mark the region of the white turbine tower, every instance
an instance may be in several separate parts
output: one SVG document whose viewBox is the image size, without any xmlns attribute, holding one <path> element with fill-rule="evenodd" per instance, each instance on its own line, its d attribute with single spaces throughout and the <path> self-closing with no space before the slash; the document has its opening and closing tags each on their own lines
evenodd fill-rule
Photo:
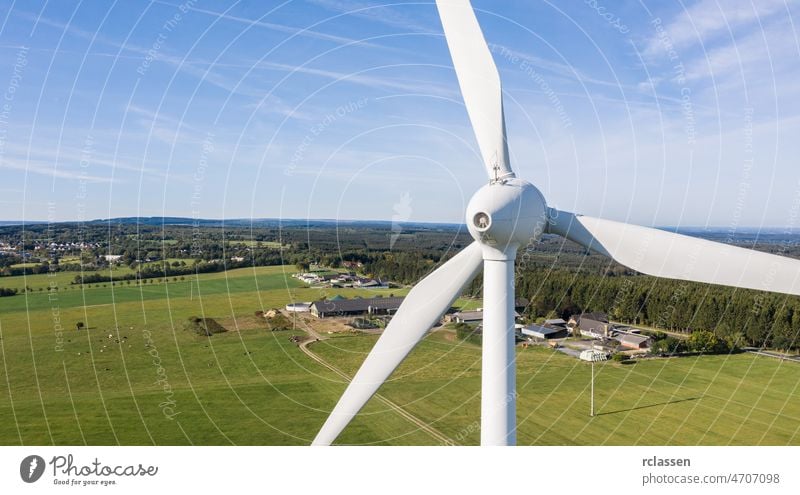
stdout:
<svg viewBox="0 0 800 495">
<path fill-rule="evenodd" d="M 533 185 L 516 177 L 509 164 L 500 80 L 498 73 L 471 6 L 468 0 L 437 0 L 437 5 L 465 103 L 490 180 L 470 200 L 466 213 L 466 223 L 475 242 L 419 282 L 410 292 L 355 376 L 315 439 L 313 445 L 330 445 L 382 384 L 450 306 L 483 265 L 483 330 L 482 353 L 481 445 L 514 445 L 516 440 L 514 308 L 514 260 L 518 247 L 538 238 L 544 233 L 558 234 L 642 273 L 660 277 L 800 295 L 800 261 L 659 230 L 569 213 L 548 208 L 542 195 Z"/>
</svg>

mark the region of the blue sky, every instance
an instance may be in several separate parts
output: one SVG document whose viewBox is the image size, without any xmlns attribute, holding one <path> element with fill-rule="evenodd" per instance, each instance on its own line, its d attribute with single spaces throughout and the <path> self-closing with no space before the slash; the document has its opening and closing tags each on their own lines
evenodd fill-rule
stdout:
<svg viewBox="0 0 800 495">
<path fill-rule="evenodd" d="M 113 1 L 3 2 L 0 19 L 0 219 L 75 220 L 122 216 L 255 217 L 370 219 L 460 222 L 468 198 L 486 179 L 433 3 L 323 0 L 248 2 Z M 484 32 L 492 47 L 503 82 L 512 168 L 540 188 L 552 207 L 647 225 L 800 227 L 800 45 L 797 2 L 772 1 L 622 2 L 598 1 L 558 2 L 473 0 Z"/>
</svg>

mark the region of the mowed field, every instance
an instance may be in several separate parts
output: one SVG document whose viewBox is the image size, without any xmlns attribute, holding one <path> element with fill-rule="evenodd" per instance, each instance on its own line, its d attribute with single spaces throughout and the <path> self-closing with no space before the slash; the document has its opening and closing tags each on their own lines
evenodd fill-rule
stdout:
<svg viewBox="0 0 800 495">
<path fill-rule="evenodd" d="M 189 277 L 182 281 L 59 290 L 53 293 L 35 292 L 0 299 L 0 444 L 6 445 L 33 444 L 285 445 L 309 443 L 346 386 L 341 378 L 303 353 L 289 338 L 304 331 L 270 332 L 253 317 L 253 312 L 282 306 L 289 300 L 306 301 L 341 293 L 345 296 L 402 293 L 397 290 L 383 291 L 308 289 L 290 277 L 293 267 L 260 267 Z M 518 349 L 518 443 L 547 445 L 800 444 L 800 365 L 747 354 L 651 360 L 631 365 L 607 363 L 596 366 L 596 417 L 588 417 L 590 365 L 544 348 Z M 452 334 L 438 331 L 424 340 L 379 392 L 459 444 L 479 443 L 480 347 L 454 341 Z M 378 401 L 371 401 L 338 440 L 344 444 L 435 444 L 435 439 Z M 310 349 L 329 363 L 352 375 L 378 337 L 346 334 L 311 344 Z M 182 329 L 190 316 L 213 317 L 231 330 L 206 338 Z M 28 286 L 48 285 L 48 275 L 28 277 Z M 75 330 L 79 320 L 88 328 Z"/>
</svg>

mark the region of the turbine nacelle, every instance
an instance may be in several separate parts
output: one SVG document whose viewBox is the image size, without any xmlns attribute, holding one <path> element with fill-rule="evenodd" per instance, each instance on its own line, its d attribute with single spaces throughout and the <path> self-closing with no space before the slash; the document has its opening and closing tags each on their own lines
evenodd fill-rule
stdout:
<svg viewBox="0 0 800 495">
<path fill-rule="evenodd" d="M 539 190 L 528 182 L 517 178 L 493 181 L 484 186 L 475 193 L 469 202 L 466 213 L 466 221 L 469 231 L 473 238 L 483 246 L 484 258 L 502 260 L 513 258 L 518 247 L 539 239 L 545 229 L 547 220 L 547 207 L 543 196 Z"/>
</svg>

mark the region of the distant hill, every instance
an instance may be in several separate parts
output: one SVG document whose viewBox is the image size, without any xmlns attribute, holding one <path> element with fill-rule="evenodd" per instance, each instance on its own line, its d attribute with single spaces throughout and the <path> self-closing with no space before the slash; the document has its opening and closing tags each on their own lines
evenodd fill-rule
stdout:
<svg viewBox="0 0 800 495">
<path fill-rule="evenodd" d="M 257 227 L 261 228 L 294 227 L 325 228 L 335 227 L 344 228 L 355 228 L 362 227 L 391 229 L 392 226 L 401 225 L 404 229 L 419 230 L 456 230 L 465 228 L 464 224 L 448 223 L 405 222 L 394 223 L 390 221 L 376 220 L 356 220 L 316 219 L 236 218 L 228 219 L 199 219 L 184 217 L 119 217 L 108 219 L 96 219 L 85 222 L 85 224 L 95 225 L 99 224 L 140 225 L 158 226 L 162 225 L 183 226 L 218 227 L 226 226 L 235 227 Z M 48 223 L 41 221 L 0 221 L 0 226 L 39 225 Z M 69 221 L 55 222 L 55 224 L 73 224 L 78 222 Z"/>
<path fill-rule="evenodd" d="M 48 222 L 40 221 L 0 221 L 0 227 L 8 226 L 31 225 L 36 225 L 45 224 Z"/>
<path fill-rule="evenodd" d="M 180 226 L 216 227 L 291 228 L 326 228 L 351 229 L 356 228 L 391 229 L 401 225 L 404 231 L 423 231 L 427 230 L 442 231 L 465 230 L 465 225 L 457 223 L 413 222 L 394 222 L 382 220 L 292 219 L 262 218 L 201 219 L 185 217 L 120 217 L 108 219 L 95 219 L 84 223 L 91 225 L 106 224 L 159 226 L 163 225 Z M 789 229 L 768 227 L 764 228 L 740 227 L 734 230 L 721 227 L 681 227 L 661 226 L 660 229 L 721 242 L 749 243 L 754 242 L 769 244 L 790 241 L 797 242 L 800 232 L 800 228 Z M 0 227 L 48 224 L 44 221 L 9 221 L 0 221 Z M 77 223 L 72 221 L 54 222 L 63 225 Z"/>
</svg>

